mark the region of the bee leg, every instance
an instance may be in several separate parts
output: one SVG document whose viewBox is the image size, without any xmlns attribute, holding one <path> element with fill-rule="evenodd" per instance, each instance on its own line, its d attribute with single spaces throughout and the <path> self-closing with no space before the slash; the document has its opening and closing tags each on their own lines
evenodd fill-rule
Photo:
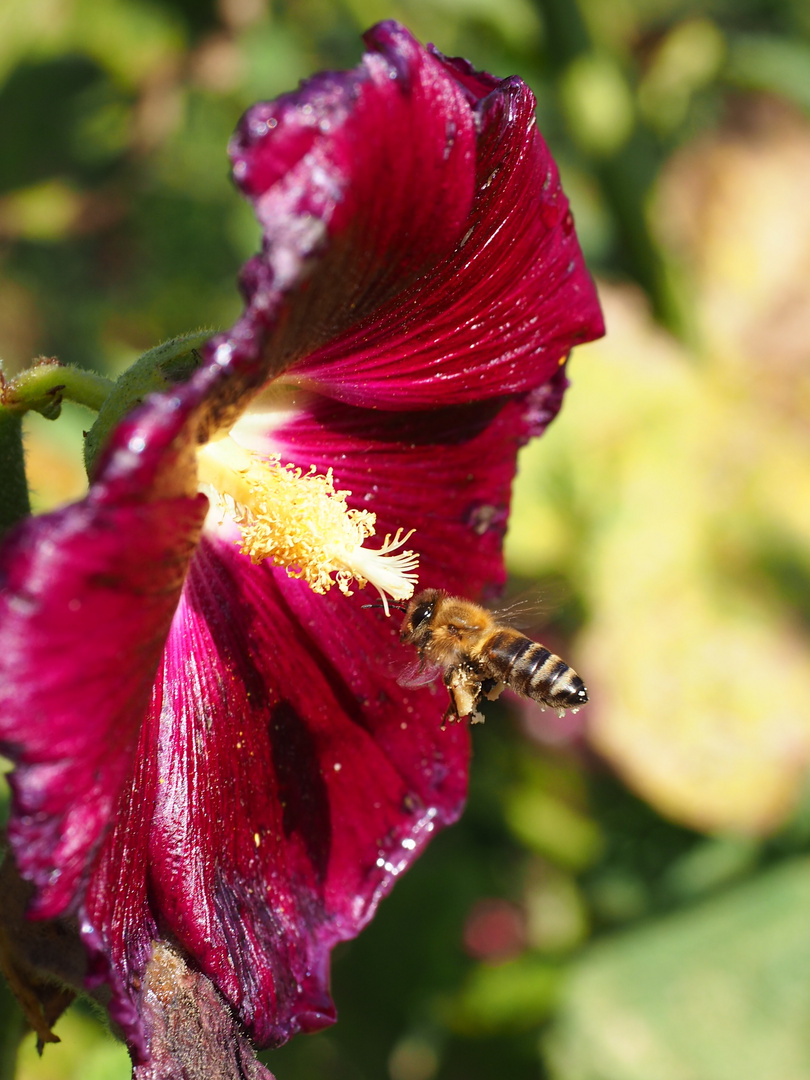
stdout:
<svg viewBox="0 0 810 1080">
<path fill-rule="evenodd" d="M 451 704 L 446 715 L 453 719 L 459 719 L 470 716 L 472 722 L 479 722 L 482 717 L 477 712 L 477 706 L 481 696 L 481 681 L 474 669 L 468 664 L 462 664 L 446 670 L 444 679 L 450 694 Z"/>
<path fill-rule="evenodd" d="M 453 723 L 460 720 L 455 702 L 451 692 L 448 706 L 442 718 L 441 726 L 441 730 L 445 730 L 448 722 Z"/>
<path fill-rule="evenodd" d="M 447 668 L 443 675 L 443 681 L 448 689 L 449 701 L 447 708 L 443 716 L 441 727 L 443 731 L 446 727 L 446 724 L 460 721 L 462 714 L 459 713 L 458 702 L 454 690 L 454 682 L 458 668 Z"/>
<path fill-rule="evenodd" d="M 505 688 L 506 684 L 493 678 L 487 678 L 481 685 L 482 694 L 488 700 L 493 701 L 497 699 Z"/>
</svg>

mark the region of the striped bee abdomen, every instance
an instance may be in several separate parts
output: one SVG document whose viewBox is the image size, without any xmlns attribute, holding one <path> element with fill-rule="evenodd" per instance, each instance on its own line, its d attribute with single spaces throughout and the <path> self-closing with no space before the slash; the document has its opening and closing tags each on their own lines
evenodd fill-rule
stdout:
<svg viewBox="0 0 810 1080">
<path fill-rule="evenodd" d="M 576 708 L 587 703 L 588 699 L 587 691 L 582 680 L 570 666 L 544 646 L 513 630 L 498 630 L 487 642 L 486 653 L 490 669 L 507 685 L 516 692 L 557 709 Z"/>
</svg>

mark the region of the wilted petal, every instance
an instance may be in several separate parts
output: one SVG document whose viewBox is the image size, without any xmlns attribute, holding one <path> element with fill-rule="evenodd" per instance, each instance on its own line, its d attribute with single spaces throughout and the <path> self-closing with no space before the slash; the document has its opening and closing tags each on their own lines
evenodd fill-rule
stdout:
<svg viewBox="0 0 810 1080">
<path fill-rule="evenodd" d="M 192 1077 L 215 1077 L 219 1080 L 273 1080 L 272 1074 L 259 1063 L 233 1015 L 209 981 L 191 966 L 174 950 L 164 944 L 156 944 L 148 965 L 141 1002 L 150 1053 L 148 1062 L 137 1064 L 133 1071 L 133 1080 L 188 1080 Z"/>
</svg>

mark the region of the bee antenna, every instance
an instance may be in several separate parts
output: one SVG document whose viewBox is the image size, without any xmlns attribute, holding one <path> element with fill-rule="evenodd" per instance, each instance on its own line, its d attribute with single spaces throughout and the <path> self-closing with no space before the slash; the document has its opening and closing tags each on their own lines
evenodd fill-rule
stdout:
<svg viewBox="0 0 810 1080">
<path fill-rule="evenodd" d="M 397 601 L 389 600 L 387 606 L 389 608 L 393 608 L 404 613 L 408 605 L 403 601 Z M 386 605 L 381 599 L 368 604 L 361 605 L 361 609 L 378 608 L 386 608 Z"/>
</svg>

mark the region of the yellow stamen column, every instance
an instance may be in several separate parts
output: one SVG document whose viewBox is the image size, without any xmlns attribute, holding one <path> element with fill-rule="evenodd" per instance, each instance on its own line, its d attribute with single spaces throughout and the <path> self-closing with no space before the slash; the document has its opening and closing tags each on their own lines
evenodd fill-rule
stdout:
<svg viewBox="0 0 810 1080">
<path fill-rule="evenodd" d="M 326 593 L 335 583 L 345 595 L 350 595 L 352 581 L 362 587 L 369 582 L 378 590 L 388 615 L 387 596 L 399 602 L 411 598 L 417 579 L 418 554 L 410 550 L 399 551 L 414 530 L 404 535 L 399 529 L 393 538 L 387 535 L 381 548 L 374 551 L 363 546 L 374 533 L 376 516 L 370 511 L 349 508 L 346 501 L 351 491 L 335 491 L 331 468 L 325 475 L 281 463 L 278 456 L 267 459 L 243 448 L 228 435 L 202 446 L 197 452 L 200 486 L 210 497 L 213 492 L 223 514 L 231 517 L 241 532 L 241 551 L 257 564 L 269 558 L 275 565 L 284 567 L 290 576 L 304 579 L 316 593 Z"/>
</svg>

